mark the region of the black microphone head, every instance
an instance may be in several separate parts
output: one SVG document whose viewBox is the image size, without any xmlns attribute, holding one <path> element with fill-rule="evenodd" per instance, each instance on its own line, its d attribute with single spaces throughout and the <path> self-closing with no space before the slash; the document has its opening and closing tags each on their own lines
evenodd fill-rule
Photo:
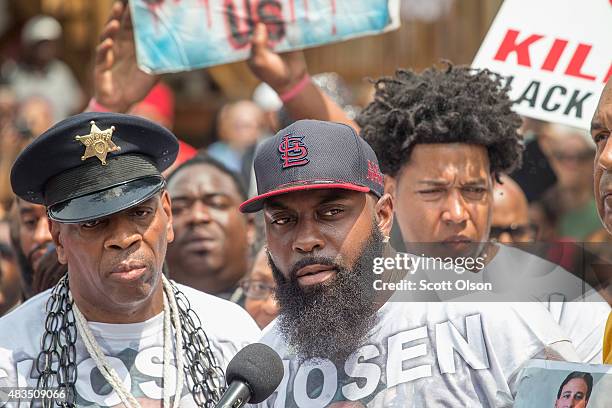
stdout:
<svg viewBox="0 0 612 408">
<path fill-rule="evenodd" d="M 284 373 L 284 369 L 283 364 L 279 356 L 273 349 L 266 345 L 261 343 L 253 343 L 245 347 L 238 352 L 230 362 L 226 370 L 226 380 L 228 385 L 237 380 L 247 383 L 252 391 L 252 395 L 248 402 L 251 403 L 260 403 L 269 397 L 275 390 L 282 380 Z"/>
</svg>

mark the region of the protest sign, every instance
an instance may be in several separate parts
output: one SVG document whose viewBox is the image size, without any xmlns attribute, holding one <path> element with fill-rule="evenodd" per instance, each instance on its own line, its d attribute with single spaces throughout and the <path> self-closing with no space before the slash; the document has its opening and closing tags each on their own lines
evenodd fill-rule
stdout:
<svg viewBox="0 0 612 408">
<path fill-rule="evenodd" d="M 612 406 L 612 366 L 544 360 L 531 360 L 521 372 L 518 382 L 518 391 L 513 408 L 533 408 L 570 406 L 574 407 L 605 408 Z"/>
<path fill-rule="evenodd" d="M 356 37 L 384 32 L 399 27 L 399 0 L 131 0 L 130 5 L 135 28 L 135 36 L 139 68 L 147 72 L 163 73 L 194 69 L 243 60 L 249 57 L 251 36 L 257 22 L 266 23 L 272 45 L 277 52 L 306 48 Z"/>
<path fill-rule="evenodd" d="M 601 92 L 605 83 L 612 73 L 612 0 L 589 0 L 585 1 L 563 0 L 539 0 L 535 2 L 526 0 L 505 0 L 477 54 L 472 65 L 477 68 L 487 68 L 508 78 L 512 87 L 510 95 L 515 102 L 515 110 L 520 114 L 542 120 L 588 129 Z"/>
</svg>

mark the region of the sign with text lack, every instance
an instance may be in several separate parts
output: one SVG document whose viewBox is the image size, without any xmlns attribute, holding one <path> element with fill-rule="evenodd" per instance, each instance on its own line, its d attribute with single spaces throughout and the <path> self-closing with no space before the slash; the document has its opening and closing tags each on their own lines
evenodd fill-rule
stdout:
<svg viewBox="0 0 612 408">
<path fill-rule="evenodd" d="M 511 88 L 510 96 L 515 103 L 515 110 L 522 115 L 542 120 L 588 129 L 603 87 L 612 74 L 612 0 L 539 0 L 535 2 L 526 0 L 505 0 L 477 54 L 472 65 L 476 68 L 487 68 L 508 78 Z"/>
<path fill-rule="evenodd" d="M 131 11 L 134 22 L 138 64 L 143 71 L 160 73 L 181 71 L 206 67 L 247 59 L 250 53 L 250 42 L 255 25 L 260 21 L 267 25 L 271 45 L 279 52 L 312 47 L 356 37 L 381 33 L 399 27 L 399 0 L 130 0 Z"/>
</svg>

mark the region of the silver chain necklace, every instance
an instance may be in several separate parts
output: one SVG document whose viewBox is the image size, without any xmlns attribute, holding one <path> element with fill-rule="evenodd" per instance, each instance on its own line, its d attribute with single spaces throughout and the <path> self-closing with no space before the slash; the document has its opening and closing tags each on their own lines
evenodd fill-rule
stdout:
<svg viewBox="0 0 612 408">
<path fill-rule="evenodd" d="M 77 333 L 76 322 L 73 307 L 73 301 L 70 296 L 68 276 L 65 275 L 52 290 L 46 306 L 47 316 L 45 322 L 41 350 L 36 360 L 36 369 L 39 375 L 36 388 L 47 389 L 54 387 L 65 392 L 66 398 L 59 401 L 52 399 L 41 399 L 43 407 L 59 406 L 69 408 L 76 407 L 76 390 L 75 386 L 77 375 L 76 348 Z M 192 309 L 186 296 L 179 290 L 175 284 L 169 281 L 169 287 L 173 290 L 174 300 L 169 297 L 171 302 L 176 302 L 183 346 L 182 351 L 185 356 L 184 372 L 188 388 L 198 407 L 205 408 L 213 408 L 225 390 L 225 381 L 224 374 L 210 346 L 210 341 L 202 328 L 200 319 Z M 180 398 L 180 387 L 177 387 L 175 398 Z M 177 329 L 176 324 L 172 320 L 172 326 Z"/>
</svg>

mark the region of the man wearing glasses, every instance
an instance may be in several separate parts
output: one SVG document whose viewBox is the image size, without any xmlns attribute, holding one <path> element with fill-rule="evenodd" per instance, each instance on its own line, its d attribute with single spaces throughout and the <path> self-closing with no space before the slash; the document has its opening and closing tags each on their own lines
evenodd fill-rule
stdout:
<svg viewBox="0 0 612 408">
<path fill-rule="evenodd" d="M 270 265 L 269 265 L 265 247 L 260 249 L 256 257 L 251 270 L 247 276 L 239 283 L 245 296 L 244 307 L 261 329 L 265 328 L 278 314 L 279 308 L 273 294 L 276 286 Z"/>
<path fill-rule="evenodd" d="M 601 223 L 597 216 L 596 205 L 592 189 L 593 177 L 593 160 L 595 156 L 595 145 L 585 131 L 557 124 L 548 124 L 542 128 L 539 138 L 541 146 L 557 176 L 558 180 L 553 192 L 554 198 L 560 209 L 558 226 L 560 236 L 570 237 L 578 241 L 583 241 L 592 233 L 601 228 Z"/>
<path fill-rule="evenodd" d="M 491 240 L 505 244 L 534 242 L 538 237 L 538 226 L 530 222 L 529 217 L 529 210 L 527 198 L 518 184 L 509 177 L 503 175 L 500 177 L 501 183 L 495 184 L 493 191 L 493 216 L 489 236 Z"/>
</svg>

